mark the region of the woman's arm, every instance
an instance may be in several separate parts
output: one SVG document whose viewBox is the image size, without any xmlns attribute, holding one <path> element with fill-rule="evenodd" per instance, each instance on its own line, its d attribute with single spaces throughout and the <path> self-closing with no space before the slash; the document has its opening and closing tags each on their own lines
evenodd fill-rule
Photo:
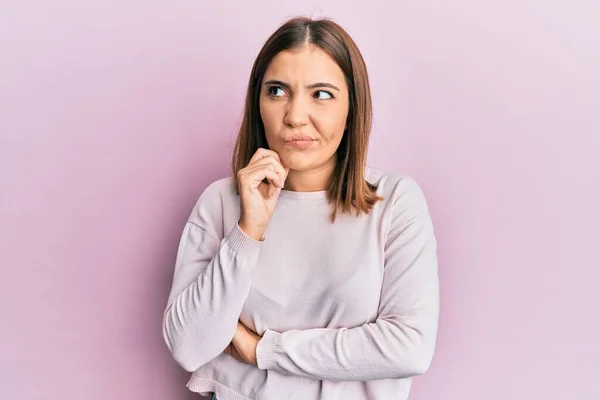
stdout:
<svg viewBox="0 0 600 400">
<path fill-rule="evenodd" d="M 217 356 L 227 347 L 235 333 L 239 316 L 251 286 L 251 273 L 257 261 L 261 243 L 250 238 L 236 224 L 227 236 L 220 240 L 210 227 L 211 223 L 204 223 L 209 217 L 204 216 L 215 212 L 213 205 L 200 202 L 196 217 L 186 223 L 179 245 L 172 287 L 163 319 L 163 336 L 174 359 L 186 370 L 192 372 Z"/>
<path fill-rule="evenodd" d="M 439 306 L 439 288 L 437 264 L 437 246 L 432 224 L 424 195 L 415 181 L 404 182 L 396 201 L 394 215 L 386 243 L 384 276 L 378 317 L 375 322 L 352 328 L 294 330 L 281 333 L 267 330 L 256 348 L 257 363 L 259 368 L 321 380 L 367 380 L 405 378 L 424 373 L 432 361 L 437 334 Z"/>
<path fill-rule="evenodd" d="M 179 246 L 172 288 L 163 320 L 163 335 L 173 357 L 183 368 L 191 372 L 217 356 L 225 350 L 235 335 L 238 319 L 251 287 L 251 273 L 257 262 L 264 233 L 272 216 L 289 170 L 282 166 L 278 154 L 273 151 L 261 148 L 257 150 L 246 167 L 237 172 L 237 181 L 228 179 L 218 181 L 209 186 L 200 198 L 185 228 Z M 222 239 L 214 232 L 223 232 L 223 196 L 234 195 L 232 185 L 238 183 L 240 202 L 240 219 L 227 236 Z"/>
</svg>

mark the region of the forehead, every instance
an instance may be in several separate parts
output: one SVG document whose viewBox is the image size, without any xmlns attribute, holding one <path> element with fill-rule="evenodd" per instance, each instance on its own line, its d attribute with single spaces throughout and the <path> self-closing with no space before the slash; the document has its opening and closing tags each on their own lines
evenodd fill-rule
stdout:
<svg viewBox="0 0 600 400">
<path fill-rule="evenodd" d="M 308 84 L 316 82 L 325 82 L 342 84 L 345 81 L 343 72 L 334 60 L 329 55 L 319 48 L 306 46 L 300 49 L 286 50 L 279 53 L 272 59 L 265 73 L 265 79 L 278 79 L 292 84 L 299 81 Z"/>
</svg>

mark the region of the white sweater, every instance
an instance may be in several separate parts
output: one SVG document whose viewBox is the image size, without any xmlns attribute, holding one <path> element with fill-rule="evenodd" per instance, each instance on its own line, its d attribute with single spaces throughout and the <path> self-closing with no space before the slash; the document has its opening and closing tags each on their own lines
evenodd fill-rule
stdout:
<svg viewBox="0 0 600 400">
<path fill-rule="evenodd" d="M 187 387 L 198 393 L 215 392 L 219 400 L 340 399 L 404 400 L 408 398 L 412 376 L 425 373 L 432 359 L 436 340 L 439 308 L 439 292 L 436 240 L 425 197 L 417 183 L 408 176 L 394 176 L 368 167 L 366 180 L 378 185 L 378 193 L 385 199 L 376 204 L 370 215 L 354 216 L 338 214 L 335 223 L 330 222 L 331 209 L 324 192 L 302 192 L 282 191 L 263 243 L 249 238 L 237 227 L 241 205 L 232 178 L 222 179 L 209 186 L 200 197 L 183 231 L 177 255 L 172 288 L 164 316 L 163 332 L 168 347 L 176 361 L 192 375 Z M 262 336 L 257 349 L 258 367 L 242 363 L 223 352 L 233 337 L 238 319 Z"/>
</svg>

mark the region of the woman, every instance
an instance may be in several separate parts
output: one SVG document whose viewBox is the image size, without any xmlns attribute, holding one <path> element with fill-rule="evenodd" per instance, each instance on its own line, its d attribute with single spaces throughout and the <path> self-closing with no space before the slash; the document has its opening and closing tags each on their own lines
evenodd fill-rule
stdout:
<svg viewBox="0 0 600 400">
<path fill-rule="evenodd" d="M 438 322 L 438 286 L 436 242 L 426 200 L 418 184 L 408 176 L 388 174 L 365 166 L 371 123 L 371 102 L 367 71 L 361 54 L 348 34 L 333 21 L 298 18 L 286 22 L 269 38 L 254 63 L 249 82 L 244 117 L 233 155 L 234 177 L 216 181 L 202 193 L 184 229 L 177 256 L 172 289 L 164 316 L 163 334 L 174 359 L 192 375 L 187 387 L 220 400 L 275 399 L 407 399 L 412 377 L 426 372 L 433 356 Z"/>
</svg>

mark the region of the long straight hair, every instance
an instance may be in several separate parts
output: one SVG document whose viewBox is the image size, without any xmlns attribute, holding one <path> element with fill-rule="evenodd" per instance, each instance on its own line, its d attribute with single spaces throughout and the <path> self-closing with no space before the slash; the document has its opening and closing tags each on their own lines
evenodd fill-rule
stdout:
<svg viewBox="0 0 600 400">
<path fill-rule="evenodd" d="M 259 103 L 262 82 L 266 69 L 274 57 L 282 51 L 300 48 L 308 45 L 317 47 L 330 56 L 343 71 L 349 91 L 349 108 L 346 129 L 336 153 L 337 159 L 336 166 L 331 176 L 327 192 L 327 198 L 333 208 L 330 220 L 335 221 L 337 213 L 362 215 L 370 213 L 375 203 L 382 199 L 376 193 L 377 187 L 364 179 L 369 138 L 372 125 L 372 104 L 367 69 L 360 51 L 350 36 L 341 26 L 329 19 L 314 20 L 306 17 L 296 17 L 283 24 L 270 36 L 257 56 L 253 65 L 248 84 L 243 119 L 235 145 L 232 158 L 233 175 L 236 180 L 238 171 L 246 166 L 255 152 L 260 148 L 268 148 L 264 127 L 260 114 Z"/>
</svg>

